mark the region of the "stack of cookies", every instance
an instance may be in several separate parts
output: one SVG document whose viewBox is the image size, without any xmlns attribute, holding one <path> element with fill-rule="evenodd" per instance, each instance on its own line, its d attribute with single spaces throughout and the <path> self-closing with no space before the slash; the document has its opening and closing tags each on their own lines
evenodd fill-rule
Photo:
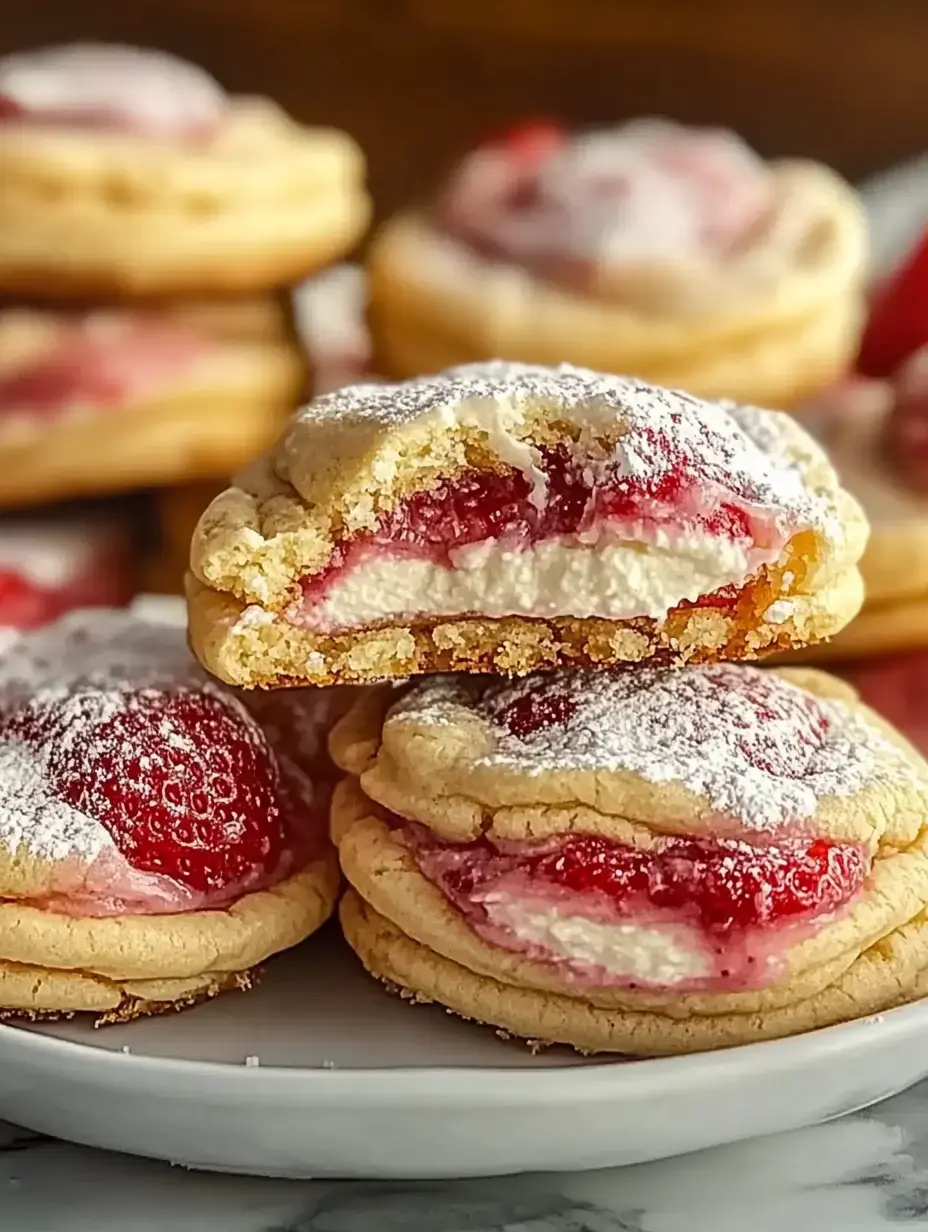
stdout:
<svg viewBox="0 0 928 1232">
<path fill-rule="evenodd" d="M 0 60 L 0 509 L 6 510 L 224 478 L 267 447 L 306 390 L 306 363 L 294 324 L 289 290 L 305 277 L 346 253 L 364 232 L 369 213 L 362 154 L 343 132 L 300 126 L 268 99 L 229 96 L 207 72 L 164 53 L 114 46 L 75 45 L 19 54 Z"/>
<path fill-rule="evenodd" d="M 250 711 L 234 693 L 206 677 L 186 648 L 183 628 L 139 612 L 96 609 L 70 613 L 52 625 L 16 637 L 0 654 L 0 1018 L 33 1019 L 88 1013 L 100 1024 L 182 1008 L 229 989 L 250 987 L 263 960 L 311 935 L 335 909 L 339 883 L 338 864 L 327 834 L 330 776 L 323 753 L 325 733 L 338 712 L 339 690 L 309 690 L 294 706 L 289 695 L 266 695 Z"/>
<path fill-rule="evenodd" d="M 865 699 L 901 729 L 923 752 L 928 752 L 928 707 L 924 697 L 928 674 L 928 332 L 922 307 L 928 296 L 928 234 L 896 273 L 876 293 L 854 374 L 804 409 L 804 420 L 826 447 L 843 482 L 863 506 L 872 530 L 861 565 L 867 596 L 861 614 L 828 645 L 809 648 L 805 659 L 826 661 L 858 688 Z"/>
<path fill-rule="evenodd" d="M 714 402 L 583 369 L 490 362 L 396 385 L 360 385 L 323 396 L 296 415 L 276 446 L 205 510 L 194 539 L 188 593 L 189 639 L 202 664 L 229 687 L 327 694 L 330 685 L 368 685 L 331 733 L 330 752 L 345 776 L 333 795 L 331 831 L 349 887 L 340 907 L 344 935 L 369 971 L 393 990 L 533 1041 L 638 1055 L 695 1051 L 791 1034 L 881 1010 L 928 991 L 928 766 L 900 735 L 865 707 L 848 685 L 818 671 L 765 671 L 736 662 L 814 644 L 840 630 L 859 610 L 866 521 L 818 446 L 789 416 Z"/>
</svg>

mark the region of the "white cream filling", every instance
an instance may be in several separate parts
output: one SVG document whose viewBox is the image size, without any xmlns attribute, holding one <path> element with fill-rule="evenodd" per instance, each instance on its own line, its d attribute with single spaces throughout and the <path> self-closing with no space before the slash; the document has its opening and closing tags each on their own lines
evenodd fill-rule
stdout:
<svg viewBox="0 0 928 1232">
<path fill-rule="evenodd" d="M 776 558 L 778 551 L 762 551 L 741 540 L 728 540 L 702 531 L 669 538 L 665 535 L 648 544 L 605 536 L 590 544 L 553 539 L 540 541 L 524 549 L 505 547 L 493 539 L 451 552 L 453 568 L 425 559 L 376 552 L 335 579 L 320 601 L 307 606 L 301 616 L 308 624 L 320 627 L 347 627 L 406 616 L 447 616 L 464 615 L 599 618 L 618 620 L 645 617 L 661 620 L 681 602 L 696 600 L 723 587 L 743 585 L 762 564 Z"/>
<path fill-rule="evenodd" d="M 549 956 L 583 966 L 599 968 L 612 977 L 663 986 L 710 977 L 714 974 L 713 957 L 702 948 L 685 944 L 689 930 L 684 925 L 644 926 L 628 922 L 607 923 L 561 913 L 554 907 L 535 906 L 491 895 L 484 900 L 491 925 L 509 930 L 524 945 L 541 947 Z"/>
</svg>

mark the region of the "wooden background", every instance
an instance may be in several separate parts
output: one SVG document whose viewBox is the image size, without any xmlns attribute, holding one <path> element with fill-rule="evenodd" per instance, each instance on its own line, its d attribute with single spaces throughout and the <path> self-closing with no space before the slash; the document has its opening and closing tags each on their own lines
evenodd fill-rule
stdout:
<svg viewBox="0 0 928 1232">
<path fill-rule="evenodd" d="M 372 185 L 381 214 L 427 188 L 459 148 L 514 114 L 560 114 L 575 122 L 605 121 L 636 113 L 663 113 L 694 122 L 724 122 L 738 128 L 763 153 L 803 154 L 828 159 L 852 178 L 879 169 L 928 146 L 927 0 L 514 0 L 0 0 L 0 51 L 79 37 L 163 46 L 207 66 L 230 90 L 271 93 L 299 118 L 334 123 L 353 132 L 369 153 Z"/>
</svg>

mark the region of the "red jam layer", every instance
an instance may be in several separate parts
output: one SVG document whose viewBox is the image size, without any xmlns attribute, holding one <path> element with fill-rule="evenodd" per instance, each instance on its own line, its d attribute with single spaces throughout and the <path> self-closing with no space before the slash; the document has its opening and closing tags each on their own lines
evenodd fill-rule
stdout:
<svg viewBox="0 0 928 1232">
<path fill-rule="evenodd" d="M 132 328 L 93 336 L 78 330 L 68 330 L 55 348 L 24 364 L 0 375 L 0 414 L 10 412 L 53 415 L 74 406 L 96 409 L 118 407 L 158 389 L 183 376 L 191 364 L 204 353 L 203 340 L 184 332 L 159 329 Z"/>
<path fill-rule="evenodd" d="M 618 474 L 584 457 L 576 457 L 562 447 L 540 449 L 540 466 L 547 479 L 547 498 L 541 508 L 534 502 L 531 482 L 521 470 L 470 470 L 433 489 L 412 494 L 381 519 L 377 530 L 340 543 L 325 569 L 302 580 L 302 592 L 308 606 L 322 601 L 334 580 L 361 565 L 372 552 L 426 558 L 452 569 L 454 551 L 491 540 L 516 550 L 552 538 L 593 539 L 601 529 L 626 527 L 645 542 L 662 530 L 699 532 L 725 539 L 769 542 L 775 530 L 770 519 L 731 500 L 713 500 L 703 479 L 680 457 L 674 468 L 652 481 Z M 727 607 L 737 601 L 737 591 L 727 588 L 698 602 Z"/>
<path fill-rule="evenodd" d="M 595 835 L 576 835 L 542 844 L 494 844 L 485 838 L 462 846 L 439 843 L 420 827 L 404 829 L 423 874 L 436 885 L 476 931 L 493 944 L 517 951 L 530 949 L 513 930 L 494 921 L 494 904 L 502 899 L 555 909 L 559 916 L 608 924 L 632 922 L 643 927 L 684 926 L 692 947 L 712 955 L 715 974 L 709 986 L 756 986 L 770 979 L 780 967 L 780 946 L 796 939 L 797 927 L 808 926 L 848 905 L 860 891 L 869 872 L 870 858 L 862 846 L 823 840 L 791 839 L 756 848 L 742 842 L 666 837 L 658 849 L 645 851 Z M 750 970 L 762 953 L 765 970 Z M 551 954 L 533 953 L 532 957 L 553 962 Z M 606 982 L 635 984 L 620 978 Z"/>
</svg>

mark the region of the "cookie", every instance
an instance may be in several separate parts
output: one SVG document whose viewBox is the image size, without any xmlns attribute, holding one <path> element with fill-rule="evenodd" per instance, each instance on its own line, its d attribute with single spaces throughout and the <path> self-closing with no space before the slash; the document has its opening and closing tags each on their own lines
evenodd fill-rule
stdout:
<svg viewBox="0 0 928 1232">
<path fill-rule="evenodd" d="M 0 826 L 0 1009 L 25 1014 L 85 1010 L 120 1016 L 194 1001 L 228 987 L 247 985 L 253 968 L 314 932 L 333 911 L 338 888 L 337 861 L 324 833 L 332 773 L 320 755 L 302 757 L 309 745 L 301 730 L 313 731 L 317 751 L 328 715 L 318 702 L 269 711 L 266 726 L 230 692 L 210 682 L 191 659 L 180 628 L 103 608 L 73 614 L 36 633 L 24 634 L 0 654 L 0 700 L 5 718 L 0 747 L 4 804 Z"/>
<path fill-rule="evenodd" d="M 53 1021 L 83 1013 L 94 1015 L 97 1027 L 189 1008 L 228 990 L 248 990 L 257 982 L 258 974 L 254 972 L 216 973 L 184 980 L 118 981 L 87 973 L 59 971 L 0 962 L 0 1021 Z"/>
<path fill-rule="evenodd" d="M 838 661 L 870 657 L 928 645 L 928 467 L 924 453 L 925 427 L 928 422 L 928 348 L 912 357 L 890 381 L 851 379 L 804 411 L 804 420 L 823 443 L 844 485 L 861 504 L 870 524 L 870 537 L 859 567 L 865 584 L 865 604 L 859 616 L 826 645 L 811 648 L 797 657 L 814 661 Z"/>
<path fill-rule="evenodd" d="M 0 284 L 7 293 L 42 297 L 115 298 L 248 293 L 291 284 L 348 252 L 363 234 L 369 215 L 362 154 L 352 138 L 334 129 L 300 126 L 268 99 L 229 97 L 205 71 L 163 53 L 116 46 L 74 45 L 11 55 L 0 63 Z"/>
<path fill-rule="evenodd" d="M 556 126 L 519 127 L 480 146 L 464 159 L 429 210 L 408 211 L 389 221 L 374 239 L 368 260 L 375 367 L 398 379 L 496 355 L 533 363 L 570 362 L 609 372 L 628 373 L 697 394 L 782 407 L 795 405 L 842 374 L 853 357 L 860 328 L 867 243 L 863 215 L 854 191 L 829 169 L 809 162 L 764 162 L 732 134 L 684 128 L 664 121 L 640 120 L 612 129 L 573 135 Z"/>
<path fill-rule="evenodd" d="M 577 1019 L 620 1011 L 625 1036 L 595 1046 L 623 1051 L 676 1051 L 733 1043 L 737 1025 L 772 1016 L 788 1035 L 789 1010 L 822 995 L 852 973 L 862 956 L 920 916 L 928 903 L 928 767 L 905 740 L 862 705 L 848 684 L 812 671 L 774 672 L 720 663 L 702 668 L 550 673 L 519 682 L 443 676 L 400 691 L 368 695 L 333 731 L 331 745 L 337 764 L 354 776 L 335 792 L 331 829 L 345 875 L 370 912 L 414 944 L 416 962 L 448 974 L 450 963 L 503 987 L 575 1002 Z M 363 959 L 376 974 L 393 979 L 368 939 L 361 940 Z M 412 974 L 397 983 L 428 996 L 439 986 Z M 592 1047 L 583 1034 L 549 1037 L 542 1028 L 524 1034 Z M 636 1046 L 628 1041 L 654 1035 L 655 1022 L 666 1024 L 664 1041 Z M 503 1026 L 509 1023 L 475 1008 L 471 1016 Z M 742 1043 L 769 1028 L 746 1024 Z M 796 1031 L 816 1024 L 796 1009 Z"/>
<path fill-rule="evenodd" d="M 414 1003 L 435 1002 L 461 1017 L 489 1025 L 510 1036 L 525 1040 L 533 1048 L 548 1044 L 566 1044 L 584 1053 L 616 1053 L 632 1057 L 650 1057 L 702 1052 L 791 1036 L 879 1013 L 928 995 L 928 917 L 925 913 L 893 932 L 858 957 L 840 978 L 801 1002 L 763 1013 L 695 1015 L 681 1020 L 661 1013 L 602 1009 L 571 998 L 510 985 L 476 973 L 414 942 L 351 890 L 342 898 L 339 913 L 344 935 L 368 972 Z"/>
<path fill-rule="evenodd" d="M 285 332 L 261 335 L 269 320 L 214 316 L 204 307 L 198 312 L 178 313 L 101 310 L 63 312 L 10 308 L 0 310 L 0 506 L 15 506 L 210 477 L 223 477 L 255 456 L 274 439 L 305 388 L 305 364 L 295 340 Z"/>
<path fill-rule="evenodd" d="M 715 402 L 566 366 L 552 369 L 500 362 L 466 367 L 394 386 L 360 385 L 319 398 L 296 415 L 274 448 L 208 507 L 193 539 L 188 595 L 192 646 L 207 668 L 226 681 L 244 686 L 365 682 L 438 670 L 525 672 L 561 664 L 749 657 L 818 640 L 843 627 L 860 606 L 857 564 L 867 530 L 857 505 L 840 487 L 824 455 L 788 415 Z"/>
</svg>

